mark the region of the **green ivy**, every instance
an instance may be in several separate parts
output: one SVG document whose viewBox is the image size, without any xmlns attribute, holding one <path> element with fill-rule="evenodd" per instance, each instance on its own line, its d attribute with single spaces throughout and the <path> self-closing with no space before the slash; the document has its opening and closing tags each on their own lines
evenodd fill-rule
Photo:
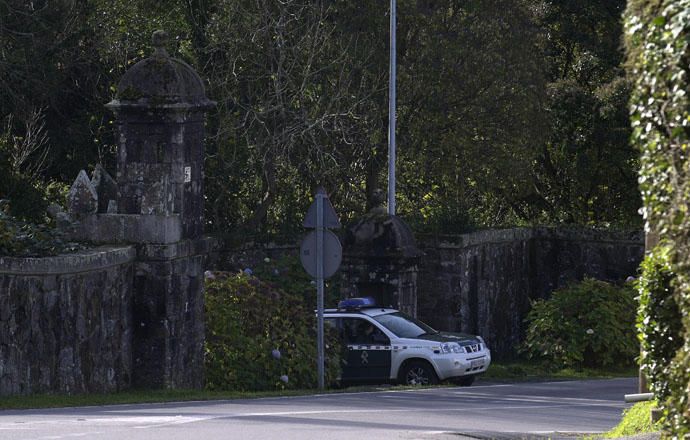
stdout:
<svg viewBox="0 0 690 440">
<path fill-rule="evenodd" d="M 665 245 L 656 247 L 653 252 L 647 255 L 641 266 L 641 275 L 637 282 L 639 305 L 637 321 L 638 335 L 641 346 L 640 365 L 650 381 L 650 387 L 659 401 L 665 401 L 671 395 L 670 378 L 670 364 L 683 342 L 683 330 L 681 320 L 681 315 L 674 297 L 672 283 L 674 277 L 669 256 L 670 248 Z"/>
<path fill-rule="evenodd" d="M 690 164 L 688 159 L 690 140 L 690 34 L 690 0 L 630 0 L 626 12 L 625 21 L 628 71 L 634 83 L 631 101 L 632 140 L 641 152 L 639 181 L 644 204 L 643 213 L 648 230 L 665 239 L 668 245 L 669 270 L 674 299 L 681 312 L 684 339 L 681 347 L 666 366 L 656 368 L 665 372 L 657 380 L 668 380 L 667 384 L 653 384 L 654 388 L 669 394 L 669 399 L 662 403 L 667 413 L 667 433 L 676 438 L 690 437 L 690 405 L 687 398 L 690 388 L 690 258 L 690 179 L 688 175 Z"/>
<path fill-rule="evenodd" d="M 580 282 L 555 291 L 549 299 L 535 302 L 526 319 L 528 326 L 526 339 L 521 351 L 531 358 L 540 359 L 558 368 L 606 367 L 622 365 L 632 365 L 638 350 L 634 331 L 635 309 L 634 292 L 630 286 L 619 287 L 609 283 L 592 279 L 586 279 Z"/>
<path fill-rule="evenodd" d="M 317 385 L 315 318 L 313 309 L 306 307 L 301 297 L 284 291 L 271 284 L 244 273 L 216 273 L 214 279 L 207 280 L 205 297 L 206 305 L 206 384 L 210 390 L 259 391 L 263 390 L 312 388 Z M 340 372 L 340 346 L 331 335 L 327 335 L 326 372 L 326 383 L 334 383 Z M 273 354 L 274 350 L 280 351 L 280 359 L 276 359 Z"/>
</svg>

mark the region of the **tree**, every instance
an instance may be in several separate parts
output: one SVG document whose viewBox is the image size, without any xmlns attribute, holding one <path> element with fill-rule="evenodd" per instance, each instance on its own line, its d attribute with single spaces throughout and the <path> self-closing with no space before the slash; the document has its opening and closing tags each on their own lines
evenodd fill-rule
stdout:
<svg viewBox="0 0 690 440">
<path fill-rule="evenodd" d="M 626 108 L 630 89 L 621 64 L 623 53 L 620 43 L 622 32 L 621 14 L 625 6 L 624 0 L 593 2 L 565 2 L 547 1 L 540 4 L 538 22 L 544 32 L 543 51 L 546 61 L 548 84 L 544 106 L 548 116 L 549 136 L 541 146 L 534 170 L 534 191 L 528 216 L 535 220 L 556 223 L 562 222 L 602 226 L 635 226 L 639 224 L 639 195 L 636 185 L 637 154 L 627 141 L 630 134 L 629 120 Z"/>
<path fill-rule="evenodd" d="M 403 33 L 400 60 L 400 184 L 402 196 L 401 210 L 412 217 L 418 228 L 459 232 L 469 225 L 494 226 L 513 222 L 515 218 L 511 205 L 515 197 L 530 191 L 530 171 L 544 123 L 539 112 L 543 77 L 536 53 L 537 31 L 524 4 L 511 0 L 430 2 L 425 8 L 401 11 Z"/>
</svg>

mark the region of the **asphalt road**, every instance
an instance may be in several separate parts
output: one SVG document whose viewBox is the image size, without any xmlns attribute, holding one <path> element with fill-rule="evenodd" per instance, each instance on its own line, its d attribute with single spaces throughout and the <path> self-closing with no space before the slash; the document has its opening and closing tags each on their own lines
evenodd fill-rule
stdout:
<svg viewBox="0 0 690 440">
<path fill-rule="evenodd" d="M 622 411 L 626 406 L 623 401 L 624 394 L 637 392 L 637 381 L 633 378 L 622 379 L 508 384 L 479 384 L 468 388 L 436 388 L 407 391 L 389 391 L 246 400 L 110 406 L 44 410 L 0 411 L 0 440 L 122 439 L 131 440 L 295 439 L 420 439 L 501 438 L 554 438 L 576 432 L 602 432 L 618 423 Z"/>
</svg>

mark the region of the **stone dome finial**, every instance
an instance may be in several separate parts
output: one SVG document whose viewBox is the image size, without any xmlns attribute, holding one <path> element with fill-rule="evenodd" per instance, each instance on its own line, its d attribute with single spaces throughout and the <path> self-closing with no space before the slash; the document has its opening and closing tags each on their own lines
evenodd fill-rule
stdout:
<svg viewBox="0 0 690 440">
<path fill-rule="evenodd" d="M 111 102 L 107 106 L 115 111 L 125 108 L 161 108 L 172 106 L 178 109 L 183 108 L 193 108 L 204 110 L 214 107 L 215 103 L 206 97 L 204 83 L 194 69 L 183 61 L 170 56 L 164 47 L 168 44 L 168 34 L 162 30 L 157 30 L 152 35 L 152 43 L 155 49 L 153 55 L 140 61 L 130 68 L 123 76 L 118 85 L 116 99 Z"/>
<path fill-rule="evenodd" d="M 163 56 L 167 57 L 168 54 L 165 48 L 168 42 L 168 33 L 162 30 L 158 30 L 152 33 L 152 44 L 155 48 L 154 52 L 154 56 Z"/>
</svg>

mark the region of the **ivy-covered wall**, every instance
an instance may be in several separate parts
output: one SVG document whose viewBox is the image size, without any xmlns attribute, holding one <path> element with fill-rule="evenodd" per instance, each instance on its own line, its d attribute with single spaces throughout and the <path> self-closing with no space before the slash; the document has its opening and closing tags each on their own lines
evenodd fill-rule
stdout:
<svg viewBox="0 0 690 440">
<path fill-rule="evenodd" d="M 690 435 L 690 178 L 690 162 L 688 158 L 690 139 L 690 23 L 690 0 L 630 0 L 625 15 L 628 72 L 634 85 L 631 101 L 632 140 L 641 152 L 639 181 L 644 203 L 644 215 L 647 230 L 661 239 L 662 245 L 668 248 L 672 277 L 670 286 L 683 317 L 680 337 L 683 343 L 668 367 L 668 374 L 656 379 L 668 381 L 669 398 L 661 403 L 667 415 L 666 430 L 676 438 L 684 438 Z"/>
</svg>

